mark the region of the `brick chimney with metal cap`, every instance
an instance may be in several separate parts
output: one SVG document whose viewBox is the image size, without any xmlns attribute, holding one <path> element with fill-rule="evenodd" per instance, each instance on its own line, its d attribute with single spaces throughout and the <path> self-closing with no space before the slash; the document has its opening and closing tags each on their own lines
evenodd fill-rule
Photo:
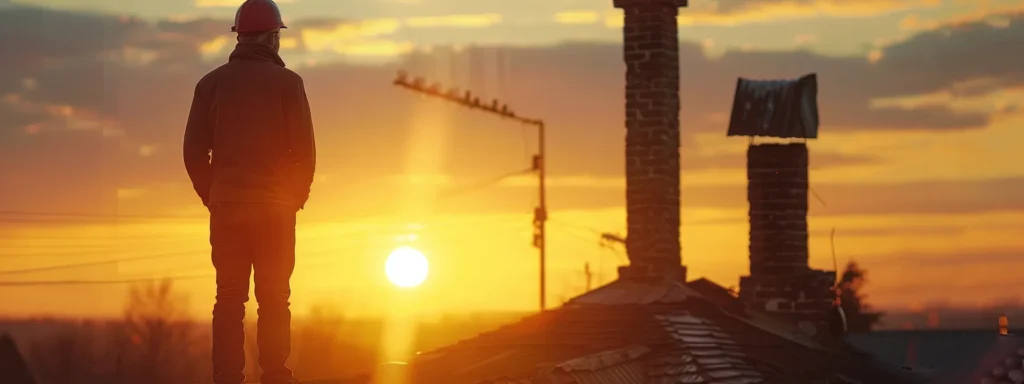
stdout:
<svg viewBox="0 0 1024 384">
<path fill-rule="evenodd" d="M 686 270 L 681 264 L 680 227 L 680 195 L 679 66 L 677 17 L 679 8 L 687 6 L 687 0 L 614 0 L 614 6 L 624 10 L 623 45 L 626 68 L 626 196 L 628 235 L 625 243 L 631 265 L 619 268 L 620 279 L 685 280 Z"/>
<path fill-rule="evenodd" d="M 837 341 L 843 327 L 830 322 L 835 309 L 835 293 L 832 288 L 835 282 L 835 271 L 813 270 L 809 264 L 808 231 L 809 153 L 805 140 L 817 138 L 819 125 L 817 101 L 817 75 L 812 73 L 793 80 L 762 80 L 738 79 L 728 136 L 762 137 L 793 142 L 752 144 L 747 151 L 748 193 L 750 227 L 749 238 L 750 275 L 740 277 L 740 299 L 752 307 L 788 318 L 809 334 Z"/>
</svg>

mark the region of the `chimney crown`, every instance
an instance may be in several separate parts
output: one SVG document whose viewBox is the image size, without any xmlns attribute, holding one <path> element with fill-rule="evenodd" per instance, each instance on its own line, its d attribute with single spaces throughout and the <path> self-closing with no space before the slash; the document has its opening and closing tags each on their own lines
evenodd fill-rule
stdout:
<svg viewBox="0 0 1024 384">
<path fill-rule="evenodd" d="M 676 0 L 616 0 L 615 5 L 624 9 L 623 48 L 626 67 L 626 198 L 628 233 L 626 244 L 631 266 L 620 270 L 620 277 L 634 279 L 685 279 L 685 269 L 681 266 L 680 225 L 679 84 L 678 29 L 676 19 L 681 1 Z"/>
<path fill-rule="evenodd" d="M 655 6 L 674 7 L 679 8 L 688 6 L 688 0 L 613 0 L 615 8 L 641 7 L 646 6 Z"/>
</svg>

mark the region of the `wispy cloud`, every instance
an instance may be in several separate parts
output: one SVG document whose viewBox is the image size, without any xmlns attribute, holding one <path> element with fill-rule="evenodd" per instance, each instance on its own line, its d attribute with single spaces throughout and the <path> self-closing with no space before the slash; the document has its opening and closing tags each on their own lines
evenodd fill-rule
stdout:
<svg viewBox="0 0 1024 384">
<path fill-rule="evenodd" d="M 116 126 L 116 122 L 112 119 L 105 118 L 99 113 L 71 105 L 31 100 L 18 93 L 7 93 L 0 99 L 0 103 L 12 108 L 19 113 L 32 114 L 40 116 L 39 120 L 26 125 L 19 128 L 26 134 L 36 134 L 48 131 L 66 130 L 79 131 L 95 131 L 100 132 L 105 136 L 119 136 L 123 133 Z"/>
<path fill-rule="evenodd" d="M 909 15 L 900 20 L 899 27 L 903 30 L 913 32 L 930 31 L 950 27 L 955 28 L 974 23 L 985 23 L 994 27 L 1004 28 L 1009 26 L 1012 16 L 1024 13 L 1024 3 L 1012 5 L 992 6 L 979 5 L 974 11 L 955 14 L 951 16 L 942 18 L 924 18 L 916 14 Z"/>
<path fill-rule="evenodd" d="M 383 38 L 387 36 L 394 36 L 403 28 L 484 28 L 502 22 L 501 14 L 476 14 L 474 15 L 452 15 L 423 17 L 370 19 L 361 21 L 331 21 L 323 20 L 311 23 L 297 23 L 301 42 L 298 46 L 310 52 L 333 52 L 344 56 L 367 57 L 388 57 L 395 58 L 413 51 L 417 47 L 411 42 L 396 38 Z"/>
<path fill-rule="evenodd" d="M 416 28 L 443 27 L 468 27 L 473 28 L 491 26 L 502 22 L 503 16 L 497 13 L 489 13 L 485 14 L 450 15 L 442 16 L 418 17 L 412 17 L 404 20 L 404 24 L 410 27 Z"/>
<path fill-rule="evenodd" d="M 342 22 L 329 27 L 312 27 L 302 28 L 300 32 L 302 45 L 309 51 L 318 52 L 331 50 L 342 51 L 344 47 L 358 43 L 365 39 L 394 34 L 401 26 L 401 22 L 396 19 L 376 19 L 357 22 Z"/>
<path fill-rule="evenodd" d="M 554 20 L 560 24 L 596 24 L 602 20 L 602 16 L 600 12 L 589 10 L 584 10 L 580 11 L 567 11 L 556 13 Z"/>
<path fill-rule="evenodd" d="M 935 0 L 865 0 L 853 1 L 831 0 L 748 0 L 732 2 L 699 2 L 690 7 L 681 9 L 677 18 L 679 26 L 737 26 L 746 24 L 788 21 L 821 17 L 846 18 L 858 18 L 873 17 L 911 9 L 936 6 L 940 2 Z M 614 28 L 623 27 L 622 10 L 608 10 L 604 16 L 605 25 Z M 720 4 L 729 4 L 725 8 Z"/>
<path fill-rule="evenodd" d="M 414 49 L 414 45 L 410 42 L 400 42 L 385 40 L 371 40 L 335 46 L 334 49 L 336 53 L 349 56 L 368 57 L 393 58 L 401 56 L 410 52 Z"/>
</svg>

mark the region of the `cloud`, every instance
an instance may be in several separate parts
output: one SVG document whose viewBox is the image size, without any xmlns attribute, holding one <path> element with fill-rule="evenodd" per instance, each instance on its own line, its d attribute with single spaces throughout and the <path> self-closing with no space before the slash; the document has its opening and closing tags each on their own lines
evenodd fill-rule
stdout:
<svg viewBox="0 0 1024 384">
<path fill-rule="evenodd" d="M 918 34 L 904 41 L 885 48 L 884 57 L 877 65 L 880 70 L 903 74 L 902 81 L 889 87 L 892 95 L 902 94 L 907 95 L 920 94 L 948 89 L 956 83 L 974 80 L 991 79 L 1005 86 L 1020 85 L 1024 79 L 1024 74 L 1019 63 L 1024 62 L 1024 53 L 1017 50 L 998 51 L 1002 47 L 1024 44 L 1024 12 L 1009 16 L 1005 25 L 991 25 L 985 21 L 946 27 Z M 998 59 L 977 61 L 978 55 L 998 55 Z"/>
<path fill-rule="evenodd" d="M 974 214 L 1007 211 L 1024 211 L 1024 199 L 1019 198 L 1024 192 L 1024 178 L 1009 178 L 988 180 L 954 180 L 895 183 L 854 184 L 846 183 L 817 183 L 812 180 L 810 185 L 813 192 L 823 200 L 824 205 L 809 195 L 811 214 L 817 217 L 855 215 L 948 214 Z M 553 201 L 557 201 L 562 209 L 589 209 L 621 206 L 626 183 L 622 177 L 553 177 L 549 184 L 559 189 L 551 192 Z M 689 184 L 684 176 L 682 195 L 687 209 L 743 209 L 747 207 L 747 186 L 743 183 L 722 185 Z M 532 187 L 537 182 L 526 177 L 507 183 L 511 186 Z M 522 191 L 492 192 L 496 199 L 512 199 Z M 600 193 L 600 189 L 612 190 L 616 193 Z"/>
<path fill-rule="evenodd" d="M 980 6 L 975 10 L 943 18 L 923 18 L 916 14 L 908 15 L 901 19 L 899 25 L 901 29 L 914 32 L 938 30 L 944 28 L 968 26 L 972 24 L 984 23 L 994 27 L 1006 27 L 1010 22 L 1010 18 L 1017 14 L 1024 12 L 1024 4 L 1013 4 L 1015 5 Z"/>
<path fill-rule="evenodd" d="M 489 26 L 497 24 L 502 21 L 502 15 L 494 13 L 486 14 L 449 15 L 441 16 L 417 17 L 407 18 L 404 23 L 409 27 L 418 28 L 443 27 L 469 27 L 473 28 Z"/>
<path fill-rule="evenodd" d="M 554 19 L 557 23 L 564 24 L 593 24 L 599 22 L 601 19 L 601 14 L 595 11 L 590 11 L 585 10 L 581 11 L 565 11 L 556 13 Z"/>
<path fill-rule="evenodd" d="M 367 38 L 392 34 L 402 25 L 398 19 L 380 19 L 359 22 L 343 23 L 336 23 L 330 26 L 306 27 L 301 28 L 300 33 L 303 45 L 306 49 L 314 52 L 328 50 L 340 50 L 347 44 Z"/>
<path fill-rule="evenodd" d="M 909 253 L 900 255 L 897 261 L 903 265 L 920 269 L 929 268 L 959 268 L 980 265 L 990 266 L 994 264 L 1007 266 L 1014 265 L 1024 265 L 1024 249 L 1016 249 L 994 250 L 978 249 L 971 252 L 955 252 L 932 254 Z"/>
<path fill-rule="evenodd" d="M 908 303 L 915 304 L 938 300 L 953 305 L 976 305 L 988 300 L 1020 299 L 1019 290 L 1014 290 L 1018 276 L 1012 272 L 1024 267 L 1024 248 L 983 248 L 971 247 L 971 250 L 925 251 L 909 250 L 870 254 L 859 254 L 840 258 L 854 260 L 867 270 L 867 283 L 864 290 L 869 296 L 868 302 L 879 307 L 905 307 Z"/>
<path fill-rule="evenodd" d="M 746 153 L 696 153 L 684 150 L 681 154 L 681 168 L 684 173 L 696 171 L 736 170 L 744 170 L 746 166 Z M 625 185 L 625 179 L 618 177 L 596 176 L 555 176 L 547 181 L 546 185 L 557 188 L 601 188 L 622 189 Z M 810 169 L 815 170 L 851 166 L 875 164 L 879 162 L 879 158 L 866 155 L 856 155 L 828 152 L 812 152 L 810 164 Z M 502 185 L 511 186 L 536 186 L 536 177 L 531 175 L 512 178 L 505 181 Z"/>
<path fill-rule="evenodd" d="M 619 44 L 568 43 L 553 47 L 475 47 L 456 52 L 442 47 L 428 53 L 410 53 L 402 61 L 376 66 L 359 66 L 333 62 L 302 68 L 317 125 L 323 173 L 353 185 L 339 186 L 353 196 L 363 193 L 385 199 L 389 194 L 370 181 L 378 175 L 406 173 L 411 124 L 427 114 L 441 115 L 451 131 L 443 138 L 447 148 L 458 148 L 441 154 L 442 171 L 461 185 L 527 166 L 536 142 L 532 130 L 390 87 L 396 70 L 403 69 L 510 103 L 520 114 L 545 118 L 549 125 L 548 146 L 553 199 L 568 206 L 591 207 L 622 206 L 622 194 L 614 190 L 623 173 L 623 74 Z M 0 95 L 17 94 L 18 104 L 0 103 L 3 138 L 17 137 L 25 151 L 111 158 L 119 179 L 108 188 L 148 189 L 142 200 L 158 198 L 167 202 L 194 203 L 178 158 L 181 132 L 196 79 L 224 59 L 227 22 L 213 19 L 170 20 L 154 23 L 128 18 L 18 7 L 0 11 L 0 33 L 6 36 L 31 36 L 0 45 L 0 64 L 9 69 L 0 74 Z M 1006 27 L 977 26 L 925 32 L 884 49 L 885 56 L 874 65 L 862 58 L 824 56 L 808 52 L 730 52 L 709 59 L 697 44 L 681 44 L 683 166 L 689 171 L 742 168 L 743 153 L 707 145 L 701 135 L 724 135 L 736 77 L 792 78 L 811 71 L 819 73 L 823 139 L 833 132 L 960 131 L 987 127 L 989 112 L 951 110 L 945 100 L 921 104 L 900 104 L 899 99 L 952 89 L 969 90 L 972 96 L 985 95 L 1021 78 L 1020 53 L 1004 47 L 1022 44 L 1021 23 L 1015 19 Z M 1019 208 L 1004 191 L 1019 192 L 1014 182 L 950 182 L 940 185 L 815 186 L 835 213 L 906 211 L 971 211 Z M 348 22 L 321 20 L 295 21 L 297 33 L 321 33 L 322 49 L 333 51 L 339 36 L 356 40 L 340 49 L 356 55 L 407 53 L 413 46 L 386 39 L 395 22 Z M 123 133 L 99 154 L 78 150 L 68 142 L 27 135 L 37 127 L 59 126 L 67 119 L 49 112 L 70 110 L 82 119 L 100 122 Z M 698 206 L 735 207 L 746 203 L 742 187 L 704 187 L 685 188 L 689 200 Z M 823 169 L 884 163 L 887 153 L 865 154 L 825 149 L 814 152 L 812 164 Z M 464 204 L 465 209 L 494 207 L 496 195 L 513 202 L 523 198 L 521 188 L 499 188 Z M 891 191 L 900 197 L 892 202 L 857 202 L 877 191 Z M 40 166 L 35 176 L 58 181 L 64 170 Z M 920 198 L 913 188 L 934 188 L 945 197 Z M 299 60 L 309 47 L 305 38 L 291 54 Z M 139 157 L 140 146 L 151 146 L 150 157 Z M 330 204 L 351 205 L 333 197 Z M 34 189 L 25 199 L 46 190 Z"/>
<path fill-rule="evenodd" d="M 864 237 L 897 236 L 955 236 L 963 234 L 967 228 L 963 227 L 938 227 L 916 226 L 893 226 L 895 227 L 855 228 L 846 228 L 836 232 L 836 236 L 843 238 L 850 237 Z M 833 229 L 829 228 L 827 229 L 813 229 L 809 230 L 809 235 L 813 237 L 831 237 Z M 735 222 L 747 222 L 749 219 L 745 217 L 734 221 Z"/>
<path fill-rule="evenodd" d="M 876 17 L 901 11 L 938 5 L 941 0 L 745 0 L 705 1 L 695 0 L 689 7 L 681 9 L 677 18 L 679 26 L 735 26 L 754 23 L 780 22 L 819 17 L 850 18 Z M 621 27 L 623 22 L 621 11 L 608 11 L 604 19 L 607 27 Z"/>
</svg>

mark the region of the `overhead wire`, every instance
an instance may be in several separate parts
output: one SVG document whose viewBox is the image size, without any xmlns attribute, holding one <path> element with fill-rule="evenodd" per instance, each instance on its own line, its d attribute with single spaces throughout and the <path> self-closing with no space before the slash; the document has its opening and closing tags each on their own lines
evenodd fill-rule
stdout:
<svg viewBox="0 0 1024 384">
<path fill-rule="evenodd" d="M 43 212 L 21 211 L 0 211 L 0 224 L 10 225 L 15 224 L 58 224 L 101 223 L 114 223 L 125 224 L 143 222 L 178 220 L 196 220 L 208 218 L 208 215 L 174 215 L 156 214 L 106 213 L 66 212 Z"/>
<path fill-rule="evenodd" d="M 0 287 L 37 286 L 97 285 L 120 285 L 162 281 L 169 280 L 173 281 L 194 280 L 215 277 L 213 273 L 199 275 L 167 277 L 160 277 L 129 279 L 101 280 L 57 280 L 35 281 L 8 281 L 0 282 Z"/>
<path fill-rule="evenodd" d="M 215 272 L 198 273 L 175 276 L 165 276 L 174 272 L 188 272 L 201 268 L 201 266 L 194 265 L 181 268 L 165 269 L 160 273 L 156 273 L 149 276 L 132 277 L 119 279 L 93 280 L 40 280 L 18 281 L 0 281 L 0 287 L 33 286 L 86 285 L 106 285 L 129 284 L 168 280 L 174 281 L 207 278 L 211 278 L 216 276 Z M 307 260 L 322 260 L 323 256 L 310 258 L 310 255 L 321 255 L 348 249 L 348 247 L 333 247 L 296 256 L 298 261 Z M 297 263 L 296 270 L 304 270 L 340 262 L 339 260 L 333 260 L 310 264 Z"/>
<path fill-rule="evenodd" d="M 203 250 L 139 256 L 69 264 L 52 265 L 48 266 L 14 270 L 0 271 L 0 276 L 54 271 L 59 270 L 72 269 L 134 261 L 150 260 L 193 253 L 208 252 L 208 248 Z M 89 218 L 199 218 L 204 216 L 147 215 L 123 214 L 102 214 L 46 212 L 12 211 L 0 211 L 0 217 L 14 215 L 24 215 L 54 218 L 82 217 Z M 473 192 L 493 185 L 512 177 L 531 172 L 532 168 L 508 173 L 476 183 L 447 191 L 437 198 L 441 200 Z M 70 253 L 77 255 L 100 254 L 110 254 L 106 251 Z M 46 253 L 39 253 L 35 254 L 24 254 L 20 256 L 39 256 L 46 255 Z M 23 285 L 31 285 L 32 282 L 12 282 L 12 284 Z M 81 281 L 59 282 L 60 284 L 75 284 Z M 0 282 L 1 286 L 7 282 Z M 12 256 L 0 254 L 0 256 Z M 88 284 L 90 282 L 80 282 Z"/>
<path fill-rule="evenodd" d="M 62 223 L 79 219 L 84 220 L 92 219 L 139 220 L 182 219 L 209 219 L 209 214 L 185 215 L 150 214 L 110 213 L 60 212 L 40 212 L 17 210 L 1 210 L 0 215 L 0 223 L 7 222 L 17 222 L 25 216 L 30 219 L 35 219 L 39 222 L 50 223 L 55 221 Z M 454 188 L 441 193 L 436 199 L 443 200 L 480 190 L 492 186 L 509 178 L 533 172 L 532 167 L 499 175 L 492 178 L 468 185 Z M 389 215 L 390 213 L 368 215 L 372 217 Z"/>
<path fill-rule="evenodd" d="M 54 245 L 43 246 L 29 245 L 21 245 L 17 247 L 0 245 L 0 258 L 23 257 L 50 257 L 73 256 L 83 256 L 108 254 L 110 249 L 114 249 L 125 246 L 126 241 L 119 241 L 115 238 L 107 238 L 117 243 L 106 244 L 107 248 L 100 244 L 76 244 L 72 245 L 64 244 L 60 246 Z M 488 187 L 511 177 L 521 174 L 526 171 L 516 171 L 464 187 L 454 189 L 440 196 L 439 200 L 466 194 Z M 65 249 L 82 249 L 86 252 L 69 252 L 63 253 L 45 252 L 14 253 L 8 252 L 12 248 L 27 248 L 31 249 L 50 248 Z M 162 237 L 160 241 L 180 241 L 184 239 L 205 237 L 209 234 L 197 234 L 179 238 L 169 237 Z M 341 231 L 344 233 L 363 232 L 376 232 L 378 228 L 349 228 Z M 144 244 L 155 241 L 145 237 L 133 238 L 131 244 Z M 335 236 L 340 233 L 335 230 L 330 233 L 311 236 L 304 236 L 300 234 L 298 238 L 316 238 L 326 236 Z M 79 240 L 89 239 L 84 237 Z"/>
<path fill-rule="evenodd" d="M 509 178 L 533 172 L 533 168 L 527 168 L 507 173 L 464 186 L 451 189 L 444 192 L 438 196 L 438 200 L 444 200 L 453 197 L 466 194 L 492 186 Z"/>
<path fill-rule="evenodd" d="M 565 230 L 563 233 L 568 234 L 577 239 L 592 243 L 596 246 L 599 245 L 600 236 L 589 237 L 592 233 L 588 231 L 582 231 L 581 229 L 571 226 L 564 225 L 560 222 L 554 222 L 561 225 L 555 227 L 557 228 L 561 228 Z M 584 235 L 579 232 L 585 232 L 589 235 Z"/>
<path fill-rule="evenodd" d="M 195 254 L 201 252 L 207 252 L 204 250 L 197 250 L 193 251 L 184 251 L 122 258 L 71 264 L 64 264 L 14 270 L 0 270 L 0 276 L 6 276 L 11 275 L 53 271 L 67 269 L 73 269 L 126 262 L 150 260 L 190 254 Z"/>
<path fill-rule="evenodd" d="M 69 263 L 18 270 L 0 271 L 0 276 L 11 274 L 31 273 L 65 269 L 71 269 L 102 265 L 153 259 L 196 253 L 208 253 L 210 248 L 207 246 L 197 250 L 133 257 L 125 257 L 79 263 Z M 31 256 L 35 257 L 56 256 L 64 256 L 77 255 L 81 256 L 96 255 L 106 255 L 112 253 L 105 251 L 97 251 L 95 252 L 88 252 L 57 254 L 49 254 L 45 253 L 13 255 L 13 256 Z M 310 238 L 325 237 L 329 235 L 337 235 L 333 233 L 314 236 L 310 236 Z M 128 253 L 135 254 L 135 252 L 119 252 L 123 254 Z M 0 256 L 10 257 L 11 255 L 6 255 L 0 254 Z"/>
<path fill-rule="evenodd" d="M 606 231 L 602 231 L 595 228 L 575 223 L 568 221 L 555 217 L 549 217 L 548 220 L 554 223 L 584 231 L 586 231 L 600 236 L 608 232 Z"/>
</svg>

